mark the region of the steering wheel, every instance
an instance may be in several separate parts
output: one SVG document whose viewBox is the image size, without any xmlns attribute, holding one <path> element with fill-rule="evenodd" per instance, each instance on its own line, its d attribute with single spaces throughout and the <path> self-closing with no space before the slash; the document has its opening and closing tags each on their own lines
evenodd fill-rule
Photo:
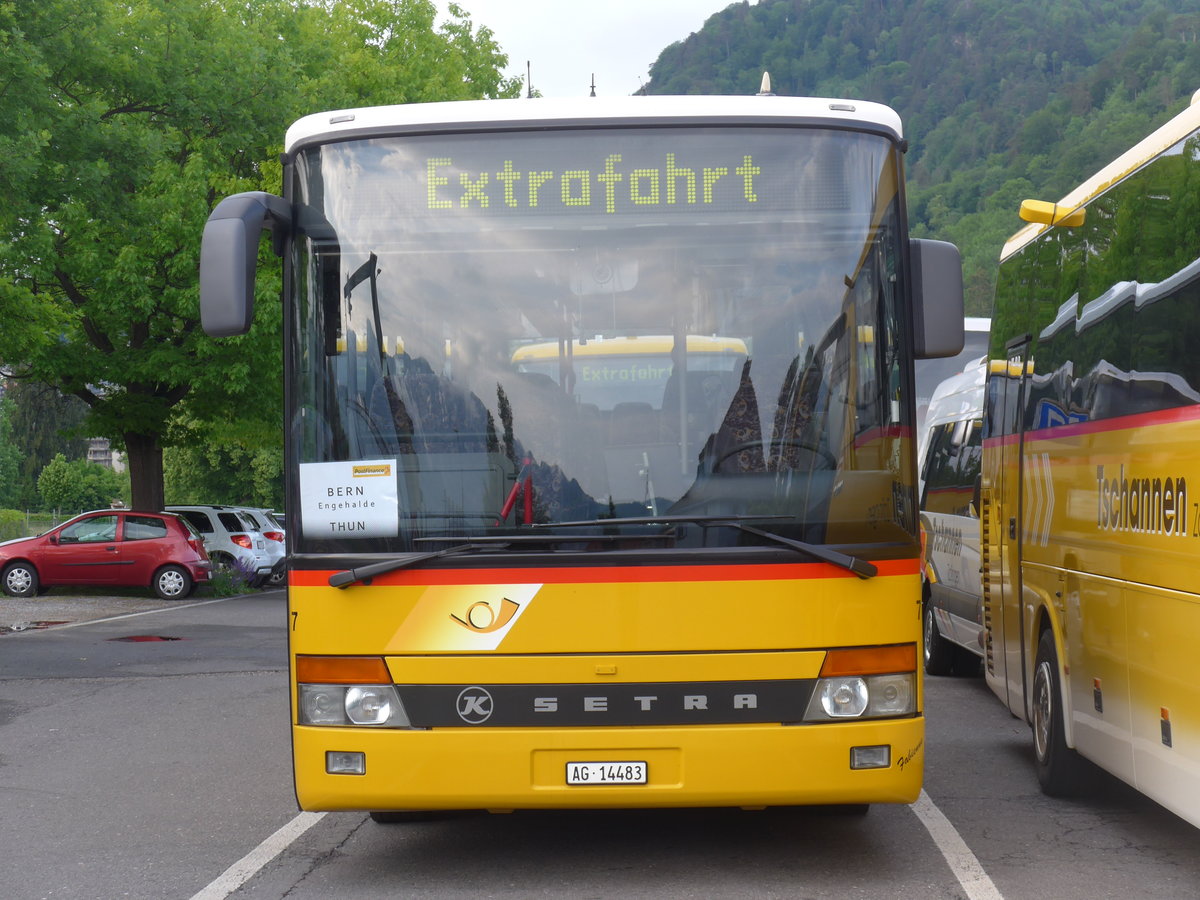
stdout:
<svg viewBox="0 0 1200 900">
<path fill-rule="evenodd" d="M 823 447 L 797 440 L 767 441 L 759 439 L 740 443 L 721 454 L 715 461 L 712 469 L 714 473 L 720 470 L 723 463 L 729 458 L 746 450 L 757 449 L 764 450 L 764 457 L 768 448 L 777 446 L 797 449 L 806 451 L 828 463 L 827 468 L 836 469 L 838 465 L 838 460 L 833 454 Z"/>
</svg>

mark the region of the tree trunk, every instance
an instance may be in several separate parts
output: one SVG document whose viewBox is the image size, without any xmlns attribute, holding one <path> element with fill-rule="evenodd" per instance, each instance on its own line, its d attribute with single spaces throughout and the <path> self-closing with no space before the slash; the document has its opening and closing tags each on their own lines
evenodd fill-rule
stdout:
<svg viewBox="0 0 1200 900">
<path fill-rule="evenodd" d="M 163 468 L 163 452 L 157 436 L 127 433 L 124 436 L 129 467 L 131 484 L 131 504 L 133 509 L 147 511 L 159 511 L 165 506 Z"/>
</svg>

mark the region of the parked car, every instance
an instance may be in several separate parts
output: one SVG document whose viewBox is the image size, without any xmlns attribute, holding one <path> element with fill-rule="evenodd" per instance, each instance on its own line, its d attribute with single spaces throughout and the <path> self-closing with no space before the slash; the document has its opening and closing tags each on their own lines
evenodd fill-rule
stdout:
<svg viewBox="0 0 1200 900">
<path fill-rule="evenodd" d="M 275 518 L 272 510 L 262 508 L 238 507 L 238 511 L 250 521 L 266 540 L 266 548 L 272 561 L 272 570 L 266 582 L 271 585 L 283 584 L 286 580 L 286 532 Z"/>
<path fill-rule="evenodd" d="M 98 510 L 80 515 L 39 536 L 0 542 L 0 586 L 10 596 L 31 597 L 52 587 L 69 585 L 149 587 L 163 600 L 183 599 L 191 594 L 197 584 L 209 581 L 211 564 L 200 538 L 181 517 L 166 513 L 125 510 Z"/>
<path fill-rule="evenodd" d="M 166 507 L 168 511 L 177 513 L 188 521 L 201 536 L 213 566 L 219 568 L 237 568 L 246 574 L 252 587 L 260 586 L 271 574 L 274 564 L 266 546 L 267 540 L 235 507 L 219 505 L 173 505 Z"/>
</svg>

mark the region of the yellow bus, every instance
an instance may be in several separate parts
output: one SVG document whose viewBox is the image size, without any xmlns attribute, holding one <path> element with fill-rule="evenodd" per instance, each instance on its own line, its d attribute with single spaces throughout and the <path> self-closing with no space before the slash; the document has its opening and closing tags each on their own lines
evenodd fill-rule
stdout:
<svg viewBox="0 0 1200 900">
<path fill-rule="evenodd" d="M 1200 104 L 1195 103 L 1055 204 L 1026 201 L 1021 213 L 1030 223 L 1004 246 L 992 319 L 991 370 L 986 391 L 982 505 L 986 681 L 1011 711 L 1032 725 L 1037 771 L 1044 789 L 1053 795 L 1082 788 L 1080 756 L 1094 762 L 1194 824 L 1200 825 L 1200 688 L 1191 670 L 1200 637 L 1200 603 L 1195 570 L 1200 534 L 1196 488 L 1200 483 L 1200 356 L 1200 130 Z"/>
<path fill-rule="evenodd" d="M 202 243 L 201 306 L 209 334 L 237 334 L 249 326 L 258 235 L 269 229 L 284 260 L 290 659 L 295 789 L 304 810 L 367 810 L 382 822 L 435 810 L 909 803 L 922 786 L 924 727 L 919 671 L 920 592 L 913 442 L 913 361 L 961 349 L 961 264 L 952 245 L 907 238 L 900 121 L 891 110 L 871 103 L 771 97 L 486 101 L 337 111 L 303 118 L 287 132 L 283 197 L 257 193 L 228 197 L 212 212 Z"/>
</svg>

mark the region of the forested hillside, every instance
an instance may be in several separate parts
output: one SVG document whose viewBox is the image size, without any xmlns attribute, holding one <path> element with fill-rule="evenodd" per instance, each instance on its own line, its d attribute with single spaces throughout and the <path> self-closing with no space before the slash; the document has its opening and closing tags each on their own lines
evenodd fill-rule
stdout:
<svg viewBox="0 0 1200 900">
<path fill-rule="evenodd" d="M 969 313 L 984 314 L 989 310 L 997 258 L 1004 239 L 1021 226 L 1015 211 L 1023 198 L 1056 199 L 1186 104 L 1200 85 L 1200 13 L 1194 0 L 765 0 L 753 5 L 743 0 L 709 17 L 701 31 L 665 49 L 651 68 L 647 93 L 755 93 L 766 70 L 777 94 L 850 97 L 888 103 L 902 115 L 909 140 L 910 221 L 914 235 L 953 240 L 963 250 Z"/>
</svg>

